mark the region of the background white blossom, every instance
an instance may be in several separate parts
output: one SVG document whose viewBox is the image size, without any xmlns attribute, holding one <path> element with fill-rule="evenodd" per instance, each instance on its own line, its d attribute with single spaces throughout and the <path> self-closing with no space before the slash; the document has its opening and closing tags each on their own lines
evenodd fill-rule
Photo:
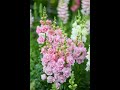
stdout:
<svg viewBox="0 0 120 90">
<path fill-rule="evenodd" d="M 31 9 L 30 10 L 30 27 L 32 27 L 32 24 L 34 20 L 34 17 L 32 16 Z"/>
<path fill-rule="evenodd" d="M 86 15 L 90 15 L 90 0 L 84 0 L 80 1 L 82 2 L 82 11 L 81 9 L 82 14 Z"/>
<path fill-rule="evenodd" d="M 88 28 L 89 30 L 88 25 L 87 26 L 85 22 L 85 24 L 81 23 L 82 24 L 77 24 L 76 20 L 72 25 L 72 30 L 71 39 L 74 40 L 74 41 L 78 39 L 79 40 L 85 42 L 86 42 L 87 38 L 86 36 L 89 34 L 88 30 L 89 32 Z M 78 37 L 79 38 L 77 38 L 77 37 Z"/>
<path fill-rule="evenodd" d="M 86 65 L 86 71 L 89 71 L 90 69 L 90 45 L 89 47 L 86 58 L 88 59 L 88 61 Z"/>
</svg>

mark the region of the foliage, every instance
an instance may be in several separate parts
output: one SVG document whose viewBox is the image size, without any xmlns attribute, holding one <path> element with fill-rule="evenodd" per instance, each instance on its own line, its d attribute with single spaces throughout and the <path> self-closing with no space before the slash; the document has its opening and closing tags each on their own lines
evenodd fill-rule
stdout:
<svg viewBox="0 0 120 90">
<path fill-rule="evenodd" d="M 75 79 L 74 75 L 74 71 L 73 70 L 71 77 L 69 81 L 70 85 L 68 86 L 71 90 L 75 90 L 77 88 L 77 84 L 74 83 Z"/>
</svg>

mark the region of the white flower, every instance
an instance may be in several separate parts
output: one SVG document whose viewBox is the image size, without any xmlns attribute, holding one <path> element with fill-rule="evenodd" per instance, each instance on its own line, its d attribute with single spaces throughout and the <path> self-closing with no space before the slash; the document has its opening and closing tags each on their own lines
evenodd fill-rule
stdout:
<svg viewBox="0 0 120 90">
<path fill-rule="evenodd" d="M 88 61 L 86 65 L 87 66 L 85 70 L 88 71 L 90 70 L 90 61 Z"/>
<path fill-rule="evenodd" d="M 78 33 L 81 32 L 81 27 L 82 26 L 78 25 L 75 27 Z"/>
<path fill-rule="evenodd" d="M 76 27 L 77 26 L 77 22 L 75 21 L 72 25 L 72 27 Z"/>
<path fill-rule="evenodd" d="M 75 41 L 76 40 L 78 35 L 81 34 L 81 26 L 76 24 L 78 23 L 75 21 L 72 25 L 73 28 L 72 29 L 71 39 Z"/>
<path fill-rule="evenodd" d="M 90 60 L 90 45 L 89 47 L 86 58 L 89 60 Z"/>
<path fill-rule="evenodd" d="M 86 27 L 84 27 L 86 26 L 82 24 L 78 25 L 77 24 L 76 20 L 72 25 L 73 28 L 72 29 L 71 39 L 75 41 L 76 39 L 77 41 L 77 35 L 78 37 L 79 35 L 78 40 L 81 40 L 81 38 L 83 42 L 86 42 L 87 38 L 86 36 L 88 35 L 88 32 Z M 84 26 L 83 28 L 81 27 Z"/>
<path fill-rule="evenodd" d="M 45 33 L 39 33 L 39 36 L 41 36 L 45 37 Z"/>
<path fill-rule="evenodd" d="M 87 20 L 86 23 L 86 28 L 88 33 L 90 33 L 90 20 Z"/>
<path fill-rule="evenodd" d="M 64 2 L 68 4 L 69 2 L 69 0 L 64 0 Z"/>
<path fill-rule="evenodd" d="M 45 80 L 46 78 L 46 74 L 42 74 L 41 77 L 42 80 Z"/>
<path fill-rule="evenodd" d="M 82 41 L 85 42 L 86 42 L 87 39 L 86 36 L 82 36 Z"/>
<path fill-rule="evenodd" d="M 30 27 L 32 27 L 32 24 L 34 20 L 34 17 L 33 17 L 30 9 Z"/>
<path fill-rule="evenodd" d="M 86 58 L 88 59 L 88 61 L 86 65 L 86 71 L 89 71 L 90 69 L 90 45 L 89 47 Z"/>
<path fill-rule="evenodd" d="M 88 35 L 87 29 L 85 28 L 83 28 L 81 34 L 82 32 L 82 41 L 85 42 L 86 42 L 87 38 L 86 36 Z"/>
<path fill-rule="evenodd" d="M 82 32 L 83 37 L 84 36 L 88 35 L 87 29 L 85 28 L 83 28 L 81 34 Z"/>
</svg>

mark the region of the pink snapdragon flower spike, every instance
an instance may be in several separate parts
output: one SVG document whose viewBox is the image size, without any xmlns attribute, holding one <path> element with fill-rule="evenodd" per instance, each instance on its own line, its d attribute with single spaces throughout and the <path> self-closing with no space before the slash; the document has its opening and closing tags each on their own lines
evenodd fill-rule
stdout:
<svg viewBox="0 0 120 90">
<path fill-rule="evenodd" d="M 77 43 L 72 40 L 73 39 L 67 38 L 67 37 L 62 31 L 60 28 L 56 28 L 51 24 L 52 22 L 48 20 L 44 21 L 39 21 L 41 22 L 41 26 L 38 27 L 36 31 L 39 37 L 38 40 L 38 44 L 42 44 L 45 43 L 45 44 L 41 49 L 41 54 L 44 56 L 41 59 L 43 67 L 43 72 L 45 73 L 41 76 L 42 80 L 48 79 L 47 80 L 47 82 L 50 83 L 55 83 L 56 87 L 57 88 L 59 89 L 61 84 L 65 82 L 66 82 L 67 78 L 69 78 L 71 75 L 71 69 L 75 62 L 78 62 L 76 63 L 81 64 L 84 60 L 86 56 L 86 51 L 84 47 L 85 46 L 81 44 L 83 43 Z M 45 77 L 46 74 L 46 79 Z"/>
<path fill-rule="evenodd" d="M 65 25 L 67 23 L 69 15 L 68 10 L 68 6 L 69 0 L 59 0 L 57 11 L 58 11 L 58 16 L 63 22 Z"/>
<path fill-rule="evenodd" d="M 82 0 L 82 10 L 81 11 L 83 15 L 90 15 L 90 0 Z"/>
</svg>

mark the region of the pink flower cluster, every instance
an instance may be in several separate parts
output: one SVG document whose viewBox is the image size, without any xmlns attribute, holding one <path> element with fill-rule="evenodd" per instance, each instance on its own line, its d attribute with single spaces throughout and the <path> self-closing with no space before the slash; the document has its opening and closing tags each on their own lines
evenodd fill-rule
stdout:
<svg viewBox="0 0 120 90">
<path fill-rule="evenodd" d="M 50 20 L 46 20 L 46 22 L 45 22 L 41 20 L 40 21 L 41 26 L 37 26 L 36 32 L 39 36 L 39 39 L 38 37 L 37 41 L 39 44 L 43 44 L 45 41 L 45 34 L 51 27 L 50 28 L 51 22 Z"/>
<path fill-rule="evenodd" d="M 55 83 L 58 90 L 61 84 L 67 81 L 66 80 L 66 79 L 71 76 L 71 66 L 74 65 L 75 61 L 79 64 L 81 64 L 84 60 L 86 56 L 86 49 L 82 43 L 77 44 L 74 42 L 69 38 L 68 38 L 63 34 L 61 29 L 59 28 L 53 28 L 50 20 L 46 20 L 48 21 L 40 21 L 41 25 L 40 27 L 38 26 L 36 31 L 39 36 L 38 40 L 37 40 L 39 44 L 43 44 L 44 42 L 46 43 L 44 47 L 42 47 L 41 52 L 43 55 L 42 59 L 41 59 L 43 67 L 43 71 L 44 73 L 45 74 L 41 75 L 42 80 L 47 80 L 48 83 Z"/>
<path fill-rule="evenodd" d="M 80 0 L 74 0 L 74 4 L 71 8 L 71 9 L 74 13 L 80 6 Z"/>
</svg>

